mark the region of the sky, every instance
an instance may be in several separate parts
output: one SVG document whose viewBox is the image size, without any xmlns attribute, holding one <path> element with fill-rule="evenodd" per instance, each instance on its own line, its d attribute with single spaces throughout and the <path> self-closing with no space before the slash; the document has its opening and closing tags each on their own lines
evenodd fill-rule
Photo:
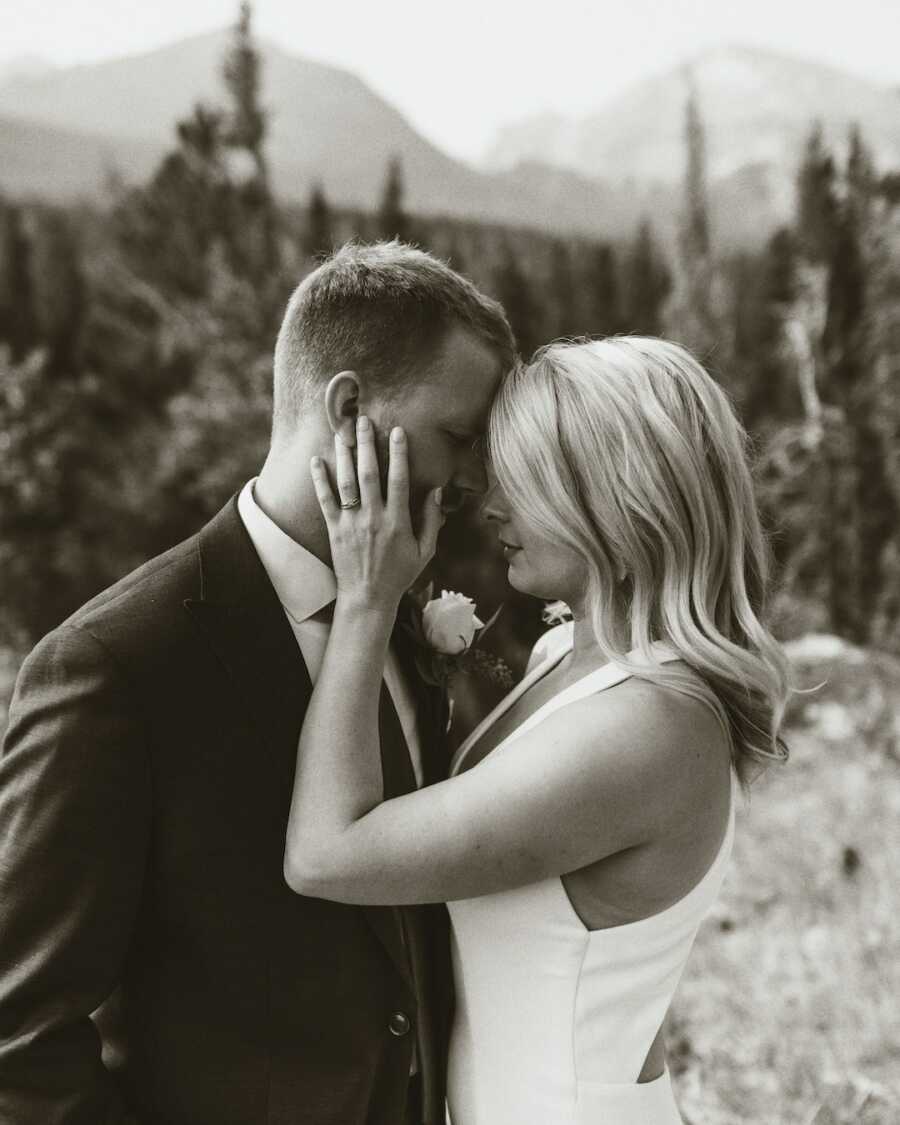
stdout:
<svg viewBox="0 0 900 1125">
<path fill-rule="evenodd" d="M 291 52 L 351 69 L 403 113 L 420 132 L 455 156 L 474 161 L 482 157 L 499 126 L 548 109 L 577 115 L 590 111 L 634 82 L 710 47 L 725 45 L 763 46 L 836 65 L 871 80 L 900 87 L 900 0 L 854 0 L 850 5 L 818 0 L 581 0 L 440 0 L 255 0 L 255 32 Z M 0 61 L 35 54 L 63 66 L 131 54 L 233 23 L 238 0 L 160 0 L 137 6 L 117 0 L 32 0 L 28 4 L 10 0 L 0 41 Z"/>
</svg>

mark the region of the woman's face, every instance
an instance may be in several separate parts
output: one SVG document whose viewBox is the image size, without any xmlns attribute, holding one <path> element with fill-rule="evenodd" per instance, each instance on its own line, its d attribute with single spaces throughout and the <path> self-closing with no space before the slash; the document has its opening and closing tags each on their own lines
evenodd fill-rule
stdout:
<svg viewBox="0 0 900 1125">
<path fill-rule="evenodd" d="M 583 599 L 587 583 L 587 566 L 582 556 L 570 548 L 547 536 L 512 508 L 502 487 L 493 472 L 488 469 L 488 490 L 481 506 L 482 517 L 495 524 L 504 555 L 508 565 L 508 580 L 513 587 L 521 592 L 546 600 L 562 600 L 574 609 Z"/>
</svg>

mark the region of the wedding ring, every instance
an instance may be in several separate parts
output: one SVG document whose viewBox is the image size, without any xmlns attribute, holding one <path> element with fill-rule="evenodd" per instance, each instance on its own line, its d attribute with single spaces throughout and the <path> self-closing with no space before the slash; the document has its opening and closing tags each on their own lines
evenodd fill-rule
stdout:
<svg viewBox="0 0 900 1125">
<path fill-rule="evenodd" d="M 340 503 L 340 508 L 345 510 L 352 509 L 360 505 L 361 501 L 359 496 L 348 501 Z"/>
</svg>

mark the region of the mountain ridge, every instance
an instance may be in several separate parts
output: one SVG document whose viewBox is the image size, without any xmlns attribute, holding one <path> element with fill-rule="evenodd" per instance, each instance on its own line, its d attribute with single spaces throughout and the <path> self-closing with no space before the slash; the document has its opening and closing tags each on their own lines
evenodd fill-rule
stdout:
<svg viewBox="0 0 900 1125">
<path fill-rule="evenodd" d="M 900 97 L 896 93 L 830 67 L 763 48 L 735 46 L 703 52 L 629 87 L 589 115 L 576 119 L 549 112 L 508 127 L 489 167 L 476 167 L 449 155 L 416 130 L 400 111 L 353 73 L 332 64 L 296 56 L 263 39 L 261 99 L 269 112 L 268 154 L 274 189 L 287 202 L 303 204 L 316 181 L 336 206 L 373 209 L 380 198 L 389 158 L 401 158 L 408 208 L 414 212 L 613 238 L 625 237 L 646 214 L 668 238 L 677 223 L 684 158 L 683 119 L 688 77 L 695 84 L 708 133 L 711 208 L 722 244 L 751 244 L 791 215 L 794 176 L 815 105 L 824 111 L 828 140 L 840 140 L 837 122 L 850 90 L 867 114 L 862 131 L 872 125 L 879 161 L 900 165 Z M 174 127 L 198 101 L 222 105 L 226 96 L 220 69 L 232 32 L 226 29 L 202 33 L 129 56 L 0 80 L 0 190 L 54 199 L 99 198 L 111 168 L 127 181 L 142 181 L 174 142 Z"/>
<path fill-rule="evenodd" d="M 608 199 L 604 189 L 573 175 L 568 191 L 550 190 L 548 180 L 559 180 L 559 172 L 520 180 L 508 172 L 493 174 L 454 159 L 418 133 L 395 107 L 370 89 L 357 75 L 332 65 L 294 56 L 265 41 L 258 44 L 262 58 L 262 103 L 269 108 L 268 153 L 275 191 L 289 202 L 304 202 L 314 181 L 322 184 L 329 199 L 337 205 L 371 208 L 378 204 L 389 159 L 396 155 L 402 160 L 408 206 L 415 211 L 544 227 L 555 223 L 560 231 L 603 231 L 596 212 Z M 15 148 L 9 133 L 9 121 L 25 122 L 69 136 L 67 151 L 73 150 L 71 135 L 88 136 L 92 168 L 98 146 L 124 150 L 119 169 L 127 180 L 137 178 L 131 165 L 136 147 L 170 149 L 176 122 L 191 112 L 194 103 L 223 104 L 226 97 L 220 67 L 231 33 L 225 30 L 198 35 L 143 53 L 0 83 L 0 134 L 0 151 Z M 51 160 L 37 158 L 36 150 L 48 137 L 42 133 L 17 156 L 16 191 L 27 187 L 29 159 L 34 167 L 33 189 L 43 195 L 37 170 Z M 64 181 L 89 185 L 92 173 L 86 167 L 80 175 L 65 174 Z M 0 172 L 0 187 L 11 188 L 10 177 Z"/>
<path fill-rule="evenodd" d="M 684 107 L 691 87 L 695 90 L 707 133 L 708 164 L 711 179 L 731 175 L 745 165 L 771 163 L 792 176 L 802 155 L 802 146 L 815 120 L 821 119 L 827 142 L 842 152 L 850 126 L 857 119 L 880 167 L 900 167 L 900 114 L 892 87 L 872 82 L 834 66 L 759 46 L 731 45 L 700 52 L 631 85 L 589 113 L 577 117 L 542 113 L 500 129 L 483 162 L 495 170 L 510 166 L 539 152 L 552 163 L 613 182 L 634 179 L 676 183 L 682 169 Z"/>
</svg>

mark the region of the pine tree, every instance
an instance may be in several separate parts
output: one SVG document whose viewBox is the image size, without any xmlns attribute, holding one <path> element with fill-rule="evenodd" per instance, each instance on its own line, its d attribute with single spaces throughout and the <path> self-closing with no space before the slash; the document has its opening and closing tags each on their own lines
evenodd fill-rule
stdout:
<svg viewBox="0 0 900 1125">
<path fill-rule="evenodd" d="M 878 179 L 872 156 L 863 138 L 858 123 L 850 128 L 848 153 L 845 173 L 846 187 L 846 206 L 853 212 L 854 220 L 860 227 L 868 220 L 877 189 Z"/>
<path fill-rule="evenodd" d="M 571 252 L 565 241 L 557 238 L 552 240 L 551 249 L 549 295 L 553 310 L 551 335 L 555 337 L 568 337 L 583 334 L 583 324 L 578 306 L 576 290 L 573 274 L 573 265 Z"/>
<path fill-rule="evenodd" d="M 178 142 L 178 153 L 183 159 L 191 173 L 205 181 L 224 180 L 224 170 L 222 166 L 223 151 L 226 141 L 223 112 L 201 102 L 195 105 L 190 115 L 176 122 L 176 135 Z"/>
<path fill-rule="evenodd" d="M 827 312 L 823 341 L 826 355 L 828 391 L 832 399 L 845 408 L 858 380 L 863 376 L 861 363 L 864 352 L 864 316 L 866 304 L 866 264 L 863 259 L 860 220 L 855 208 L 848 198 L 835 224 L 829 261 Z"/>
<path fill-rule="evenodd" d="M 55 209 L 43 208 L 33 212 L 29 223 L 30 261 L 30 283 L 36 330 L 42 346 L 47 350 L 47 372 L 71 374 L 80 369 L 80 345 L 87 304 L 87 289 L 82 269 L 80 250 L 67 214 Z"/>
<path fill-rule="evenodd" d="M 863 595 L 875 595 L 870 614 L 870 640 L 877 646 L 900 652 L 900 393 L 900 210 L 898 197 L 893 206 L 880 205 L 873 208 L 866 240 L 867 278 L 867 350 L 869 421 L 866 457 L 878 462 L 874 481 L 868 465 L 862 467 L 863 488 L 871 489 L 872 494 L 864 509 L 866 554 L 878 563 L 877 581 L 870 581 Z"/>
<path fill-rule="evenodd" d="M 207 257 L 215 239 L 228 239 L 228 189 L 224 166 L 223 116 L 220 112 L 198 103 L 190 115 L 176 125 L 177 147 L 165 156 L 149 183 L 126 194 L 119 202 L 112 216 L 115 242 L 134 274 L 172 297 L 201 298 L 207 290 Z"/>
<path fill-rule="evenodd" d="M 811 376 L 800 368 L 813 362 L 812 378 L 815 379 L 815 362 L 806 326 L 798 316 L 798 251 L 795 237 L 789 228 L 781 228 L 770 237 L 761 260 L 758 306 L 741 347 L 750 358 L 752 374 L 742 399 L 745 422 L 755 427 L 766 421 L 796 421 L 801 415 L 800 381 Z"/>
<path fill-rule="evenodd" d="M 696 92 L 692 85 L 685 106 L 685 139 L 686 159 L 683 206 L 679 236 L 678 257 L 673 296 L 668 318 L 678 337 L 701 354 L 707 354 L 719 341 L 720 332 L 713 309 L 713 267 L 707 194 L 705 133 Z"/>
<path fill-rule="evenodd" d="M 682 229 L 682 252 L 692 261 L 708 261 L 711 251 L 710 225 L 708 212 L 706 158 L 706 138 L 695 88 L 691 87 L 685 108 L 685 136 L 687 155 L 685 183 L 685 214 Z"/>
<path fill-rule="evenodd" d="M 303 239 L 303 251 L 308 258 L 315 258 L 330 253 L 333 248 L 334 240 L 331 212 L 322 184 L 316 181 L 311 191 L 307 211 L 307 221 Z"/>
<path fill-rule="evenodd" d="M 622 298 L 617 257 L 613 246 L 606 242 L 589 246 L 583 278 L 585 294 L 586 318 L 582 330 L 584 334 L 596 337 L 613 334 L 623 330 L 621 302 Z"/>
<path fill-rule="evenodd" d="M 0 343 L 8 344 L 13 361 L 21 359 L 37 341 L 31 282 L 29 271 L 29 249 L 23 226 L 22 208 L 0 200 Z"/>
<path fill-rule="evenodd" d="M 824 337 L 829 396 L 841 409 L 850 464 L 841 467 L 848 484 L 848 516 L 841 521 L 842 547 L 845 555 L 852 550 L 855 569 L 851 584 L 846 561 L 841 564 L 835 591 L 840 626 L 857 641 L 868 642 L 885 582 L 885 552 L 895 533 L 898 516 L 898 482 L 892 482 L 892 456 L 885 439 L 885 415 L 891 413 L 877 375 L 884 357 L 879 334 L 879 315 L 882 302 L 878 287 L 883 261 L 882 243 L 890 234 L 874 204 L 876 179 L 873 164 L 857 128 L 851 132 L 846 174 L 846 193 L 837 221 L 830 263 L 827 316 Z"/>
<path fill-rule="evenodd" d="M 672 287 L 672 276 L 656 240 L 651 223 L 646 219 L 640 226 L 628 254 L 626 262 L 625 327 L 626 332 L 660 336 L 664 331 L 663 317 L 663 307 Z"/>
<path fill-rule="evenodd" d="M 277 264 L 276 217 L 265 156 L 266 115 L 260 103 L 260 58 L 251 33 L 251 6 L 248 0 L 242 0 L 230 47 L 223 63 L 223 79 L 231 99 L 223 139 L 231 156 L 231 190 L 228 195 L 231 217 L 229 242 L 232 266 L 238 274 L 259 282 L 270 278 Z M 252 172 L 248 175 L 243 171 L 248 161 Z"/>
<path fill-rule="evenodd" d="M 523 271 L 510 241 L 506 240 L 503 247 L 500 262 L 493 275 L 493 293 L 503 306 L 515 335 L 520 353 L 526 357 L 530 356 L 538 346 L 544 342 L 541 321 L 541 310 L 528 278 Z"/>
<path fill-rule="evenodd" d="M 763 254 L 742 251 L 732 256 L 725 264 L 730 299 L 728 311 L 728 338 L 730 342 L 728 361 L 724 366 L 725 384 L 737 407 L 744 424 L 750 427 L 754 425 L 766 400 L 765 383 L 760 374 L 758 349 L 759 329 L 762 318 L 762 288 Z"/>
<path fill-rule="evenodd" d="M 828 272 L 826 318 L 823 336 L 824 369 L 823 394 L 828 402 L 837 406 L 834 437 L 826 451 L 831 477 L 831 507 L 828 533 L 831 570 L 830 600 L 834 630 L 860 643 L 866 640 L 872 605 L 879 586 L 879 532 L 873 533 L 872 511 L 881 511 L 884 482 L 877 441 L 873 428 L 870 359 L 867 332 L 867 264 L 862 243 L 868 210 L 868 160 L 858 136 L 851 142 L 845 195 L 842 204 L 835 204 L 832 216 L 830 200 L 826 264 Z"/>
<path fill-rule="evenodd" d="M 139 481 L 147 471 L 146 462 L 124 452 L 120 440 L 123 429 L 134 424 L 138 412 L 132 399 L 118 411 L 106 387 L 90 374 L 52 368 L 50 350 L 40 347 L 18 364 L 8 364 L 0 348 L 0 432 L 5 435 L 4 457 L 0 458 L 0 566 L 6 590 L 16 592 L 0 606 L 0 633 L 6 641 L 28 647 L 90 597 L 143 560 L 135 544 L 146 521 L 147 507 L 127 513 L 129 490 L 122 487 L 121 471 L 131 465 Z"/>
<path fill-rule="evenodd" d="M 797 213 L 796 228 L 801 250 L 809 261 L 815 263 L 828 262 L 832 253 L 838 216 L 838 206 L 835 181 L 836 175 L 833 159 L 825 144 L 821 123 L 817 123 L 813 128 L 807 141 L 803 159 L 797 176 Z"/>
<path fill-rule="evenodd" d="M 248 0 L 242 0 L 232 42 L 223 65 L 223 77 L 231 98 L 231 109 L 225 142 L 234 147 L 245 149 L 255 160 L 259 180 L 268 181 L 263 146 L 266 130 L 266 115 L 259 103 L 260 81 L 260 60 L 251 35 L 252 8 Z"/>
<path fill-rule="evenodd" d="M 395 238 L 406 243 L 411 240 L 411 223 L 404 209 L 404 181 L 400 157 L 395 155 L 389 161 L 383 193 L 378 212 L 378 229 L 380 238 L 389 240 Z"/>
</svg>

